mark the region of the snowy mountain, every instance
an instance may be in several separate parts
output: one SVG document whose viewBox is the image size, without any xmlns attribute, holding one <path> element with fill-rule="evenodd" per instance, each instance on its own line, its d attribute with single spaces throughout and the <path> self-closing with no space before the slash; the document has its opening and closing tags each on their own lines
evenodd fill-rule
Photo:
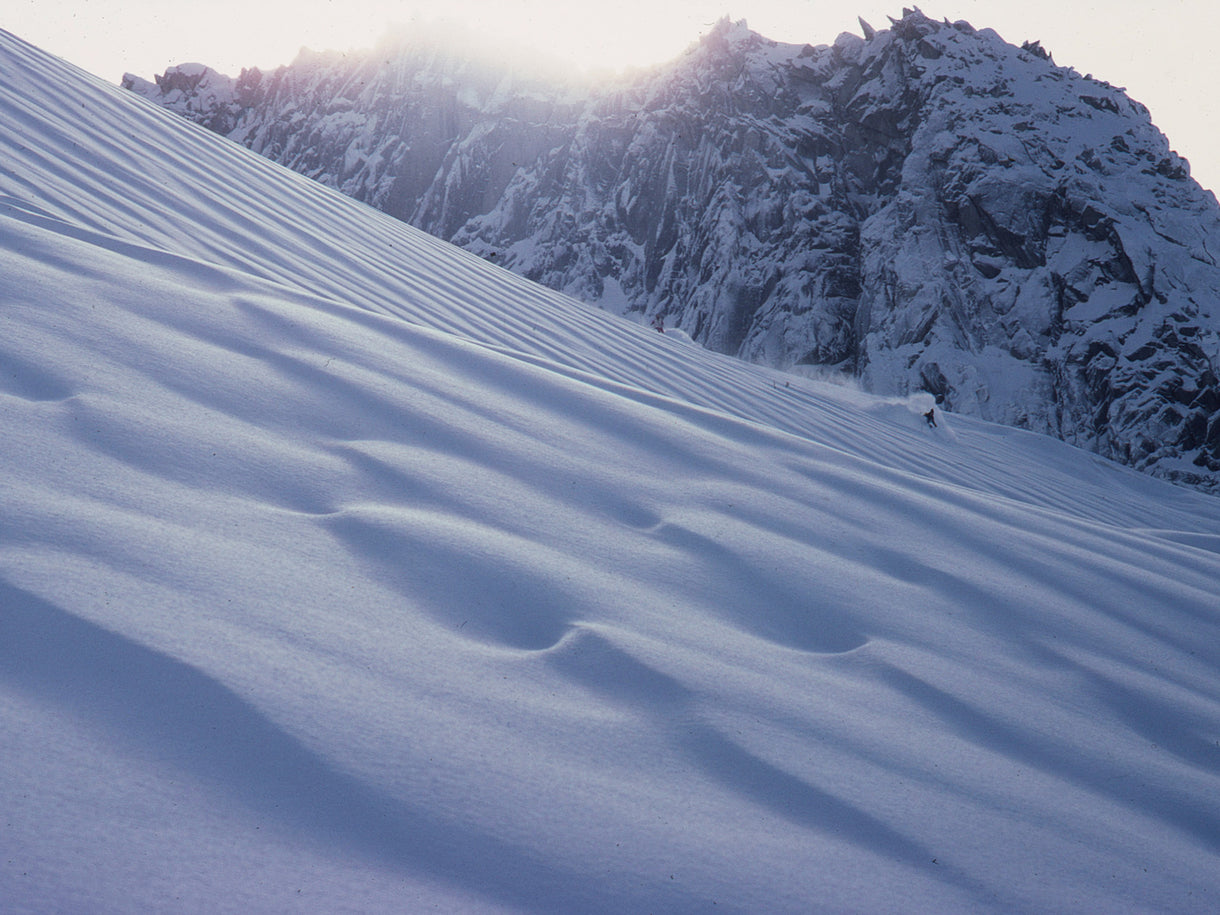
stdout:
<svg viewBox="0 0 1220 915">
<path fill-rule="evenodd" d="M 848 372 L 876 393 L 931 392 L 946 409 L 1053 435 L 1160 477 L 1220 490 L 1220 266 L 1220 206 L 1195 183 L 1141 106 L 1113 87 L 1055 64 L 1037 44 L 1017 49 L 994 34 L 908 12 L 890 28 L 816 47 L 777 44 L 726 20 L 677 62 L 594 90 L 552 83 L 462 52 L 429 33 L 400 37 L 363 57 L 309 55 L 271 74 L 250 69 L 234 80 L 199 66 L 170 70 L 153 84 L 128 76 L 125 86 L 318 180 L 550 287 L 619 312 L 664 318 L 710 348 L 774 366 Z"/>
<path fill-rule="evenodd" d="M 1220 500 L 1146 476 L 1046 437 L 951 414 L 925 424 L 931 394 L 881 398 L 729 358 L 547 290 L 319 185 L 0 32 L 0 734 L 0 897 L 6 912 L 503 912 L 1216 911 L 1220 892 Z"/>
</svg>

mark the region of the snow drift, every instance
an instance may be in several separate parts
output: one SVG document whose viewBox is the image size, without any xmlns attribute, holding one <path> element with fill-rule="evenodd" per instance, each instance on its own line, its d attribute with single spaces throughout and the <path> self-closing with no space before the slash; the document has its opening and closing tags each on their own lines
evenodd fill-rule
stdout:
<svg viewBox="0 0 1220 915">
<path fill-rule="evenodd" d="M 8 911 L 745 911 L 1214 910 L 1220 902 L 1220 616 L 1220 504 L 1038 436 L 949 415 L 928 428 L 921 398 L 884 400 L 739 363 L 562 298 L 309 182 L 0 33 L 0 424 L 0 713 L 4 736 L 1 896 Z"/>
</svg>

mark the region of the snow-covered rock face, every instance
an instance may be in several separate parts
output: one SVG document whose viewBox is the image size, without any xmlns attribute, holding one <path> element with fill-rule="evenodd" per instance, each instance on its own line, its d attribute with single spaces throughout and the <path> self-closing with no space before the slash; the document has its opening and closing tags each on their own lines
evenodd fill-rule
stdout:
<svg viewBox="0 0 1220 915">
<path fill-rule="evenodd" d="M 991 32 L 907 12 L 891 28 L 817 47 L 776 44 L 726 20 L 673 65 L 592 88 L 562 87 L 450 51 L 427 39 L 388 44 L 364 57 L 313 55 L 268 75 L 252 69 L 234 80 L 194 67 L 169 72 L 152 84 L 132 77 L 124 85 L 287 165 L 544 284 L 626 314 L 657 315 L 711 348 L 785 368 L 804 365 L 856 374 L 876 393 L 933 392 L 947 409 L 1044 432 L 1171 480 L 1220 491 L 1220 271 L 1210 247 L 1220 246 L 1220 206 L 1195 182 L 1142 107 L 1116 88 L 1055 65 L 1037 44 L 1017 49 Z"/>
</svg>

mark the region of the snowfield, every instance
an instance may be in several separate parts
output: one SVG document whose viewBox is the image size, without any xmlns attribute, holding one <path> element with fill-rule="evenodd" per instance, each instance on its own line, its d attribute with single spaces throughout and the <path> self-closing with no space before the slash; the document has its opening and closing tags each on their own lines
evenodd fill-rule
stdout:
<svg viewBox="0 0 1220 915">
<path fill-rule="evenodd" d="M 539 288 L 329 191 L 0 33 L 0 769 L 0 906 L 7 912 L 399 912 L 1216 911 L 1220 885 L 1220 500 L 1139 475 L 1047 438 L 949 415 L 929 429 L 923 400 L 887 400 L 734 361 Z"/>
</svg>

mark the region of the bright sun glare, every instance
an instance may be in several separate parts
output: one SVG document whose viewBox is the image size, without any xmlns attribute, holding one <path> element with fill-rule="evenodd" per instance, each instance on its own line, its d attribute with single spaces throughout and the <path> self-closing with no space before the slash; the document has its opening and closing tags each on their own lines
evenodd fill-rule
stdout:
<svg viewBox="0 0 1220 915">
<path fill-rule="evenodd" d="M 655 65 L 673 59 L 724 16 L 747 19 L 753 29 L 779 41 L 827 43 L 843 29 L 856 29 L 857 12 L 884 20 L 882 0 L 862 0 L 858 7 L 846 7 L 836 0 L 621 0 L 614 4 L 587 4 L 546 0 L 262 0 L 213 0 L 194 7 L 154 0 L 10 0 L 0 25 L 114 83 L 129 71 L 148 78 L 174 64 L 201 62 L 233 76 L 249 65 L 267 69 L 291 62 L 303 46 L 315 50 L 361 50 L 373 47 L 391 27 L 446 21 L 455 23 L 514 54 L 536 54 L 586 71 Z"/>
<path fill-rule="evenodd" d="M 544 55 L 570 67 L 594 71 L 657 64 L 673 59 L 724 16 L 747 20 L 754 31 L 783 42 L 829 43 L 843 30 L 859 33 L 858 14 L 880 29 L 908 3 L 895 0 L 668 0 L 622 0 L 614 4 L 586 4 L 548 0 L 217 0 L 195 5 L 152 0 L 5 0 L 0 27 L 115 84 L 126 71 L 149 78 L 176 64 L 198 61 L 234 76 L 247 65 L 267 69 L 292 62 L 301 48 L 341 51 L 371 49 L 394 24 L 406 26 L 448 18 L 514 53 Z M 918 5 L 931 17 L 963 18 L 995 29 L 1012 43 L 1035 37 L 1053 52 L 1057 61 L 1129 87 L 1132 96 L 1150 106 L 1156 122 L 1191 160 L 1205 186 L 1220 187 L 1212 162 L 1219 147 L 1215 95 L 1204 90 L 1217 81 L 1220 68 L 1208 42 L 1184 40 L 1184 35 L 1207 35 L 1220 26 L 1220 8 L 1211 0 L 1179 0 L 1175 5 L 1115 0 L 1106 5 L 1065 3 L 1061 0 L 925 0 Z"/>
<path fill-rule="evenodd" d="M 583 69 L 615 69 L 659 63 L 675 57 L 722 15 L 700 13 L 701 3 L 651 4 L 630 0 L 612 8 L 542 0 L 415 0 L 406 3 L 389 0 L 349 0 L 340 2 L 268 2 L 250 6 L 234 16 L 184 17 L 175 5 L 149 9 L 141 23 L 148 40 L 129 30 L 119 39 L 131 49 L 132 62 L 125 67 L 148 77 L 153 74 L 137 69 L 154 54 L 175 54 L 153 69 L 190 61 L 205 63 L 234 76 L 244 66 L 273 67 L 291 62 L 303 46 L 315 50 L 362 50 L 374 46 L 391 28 L 441 22 L 453 23 L 512 54 L 533 54 Z M 120 74 L 102 73 L 107 78 L 116 80 Z M 231 28 L 234 21 L 242 23 L 239 30 Z"/>
<path fill-rule="evenodd" d="M 676 56 L 712 24 L 715 18 L 698 12 L 700 4 L 623 2 L 611 8 L 550 0 L 506 0 L 497 3 L 484 0 L 417 0 L 411 3 L 359 0 L 346 7 L 340 21 L 331 18 L 297 31 L 291 54 L 301 45 L 342 50 L 367 47 L 375 43 L 390 23 L 409 26 L 423 22 L 449 21 L 458 24 L 486 40 L 502 45 L 507 51 L 541 54 L 584 69 L 617 68 L 655 64 Z"/>
<path fill-rule="evenodd" d="M 747 19 L 754 28 L 776 39 L 795 41 L 833 40 L 833 32 L 854 26 L 855 12 L 825 16 L 826 0 L 621 0 L 617 3 L 592 5 L 551 0 L 263 0 L 215 0 L 195 9 L 162 0 L 66 0 L 48 5 L 42 0 L 15 0 L 15 8 L 5 13 L 1 26 L 115 83 L 128 71 L 148 78 L 175 64 L 198 62 L 235 76 L 242 67 L 272 68 L 292 61 L 303 46 L 315 50 L 361 50 L 373 47 L 393 27 L 450 21 L 514 54 L 537 54 L 587 71 L 659 64 L 675 57 L 725 15 Z"/>
</svg>

